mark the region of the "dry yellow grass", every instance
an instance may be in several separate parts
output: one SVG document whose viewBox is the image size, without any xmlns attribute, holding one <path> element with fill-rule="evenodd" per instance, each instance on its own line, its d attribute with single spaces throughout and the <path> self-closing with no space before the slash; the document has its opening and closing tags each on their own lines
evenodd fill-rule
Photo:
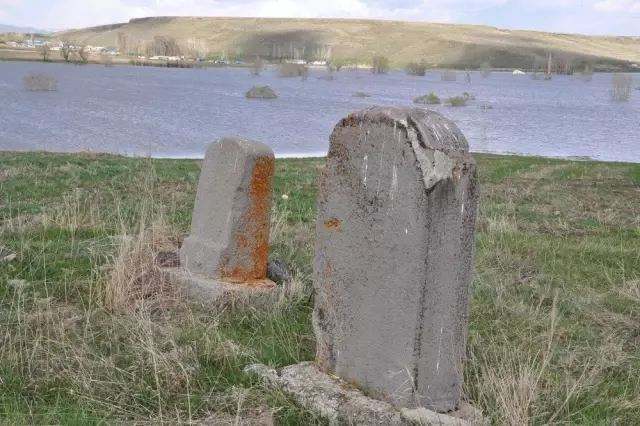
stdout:
<svg viewBox="0 0 640 426">
<path fill-rule="evenodd" d="M 369 63 L 374 54 L 387 56 L 396 65 L 425 58 L 429 63 L 478 65 L 489 59 L 493 67 L 530 67 L 532 58 L 544 59 L 545 52 L 567 52 L 579 56 L 625 61 L 640 61 L 640 44 L 631 37 L 592 36 L 497 29 L 489 26 L 369 20 L 193 17 L 136 18 L 128 23 L 74 30 L 55 34 L 59 38 L 63 37 L 74 41 L 100 45 L 116 45 L 117 33 L 121 31 L 131 38 L 141 41 L 152 41 L 154 36 L 170 36 L 180 40 L 195 37 L 204 39 L 211 52 L 225 52 L 230 55 L 249 52 L 258 42 L 287 42 L 330 45 L 334 58 L 350 59 Z"/>
</svg>

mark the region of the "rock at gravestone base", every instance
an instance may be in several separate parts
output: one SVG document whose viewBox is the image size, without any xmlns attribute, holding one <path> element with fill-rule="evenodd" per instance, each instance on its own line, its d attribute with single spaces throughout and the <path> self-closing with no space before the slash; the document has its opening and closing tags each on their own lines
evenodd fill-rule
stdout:
<svg viewBox="0 0 640 426">
<path fill-rule="evenodd" d="M 264 144 L 244 139 L 224 138 L 212 143 L 207 149 L 198 186 L 194 208 L 190 235 L 183 241 L 180 251 L 180 264 L 183 269 L 183 274 L 191 277 L 187 282 L 191 283 L 191 291 L 197 295 L 200 289 L 207 289 L 207 280 L 216 280 L 228 283 L 246 284 L 253 288 L 266 288 L 274 286 L 272 281 L 266 279 L 267 267 L 274 156 L 270 148 Z M 217 289 L 205 293 L 211 295 L 217 294 Z"/>
<path fill-rule="evenodd" d="M 314 363 L 305 362 L 283 368 L 280 374 L 260 363 L 245 367 L 245 373 L 258 375 L 268 384 L 280 386 L 282 390 L 292 395 L 306 408 L 316 412 L 328 420 L 330 425 L 387 426 L 488 426 L 481 413 L 469 405 L 462 402 L 459 409 L 445 414 L 433 412 L 424 408 L 404 408 L 398 409 L 387 402 L 374 399 L 367 396 L 354 385 L 335 376 L 321 372 Z"/>
<path fill-rule="evenodd" d="M 284 262 L 278 259 L 269 259 L 268 266 L 267 277 L 274 282 L 280 285 L 293 279 L 293 277 L 291 273 Z"/>
<path fill-rule="evenodd" d="M 455 410 L 460 401 L 462 384 L 462 358 L 465 354 L 468 302 L 471 282 L 478 194 L 475 163 L 469 153 L 467 141 L 455 124 L 435 111 L 415 108 L 389 108 L 375 107 L 350 114 L 336 126 L 331 137 L 327 165 L 320 180 L 314 273 L 315 305 L 313 319 L 317 342 L 317 364 L 323 370 L 367 390 L 370 395 L 399 407 L 422 407 L 441 413 Z"/>
</svg>

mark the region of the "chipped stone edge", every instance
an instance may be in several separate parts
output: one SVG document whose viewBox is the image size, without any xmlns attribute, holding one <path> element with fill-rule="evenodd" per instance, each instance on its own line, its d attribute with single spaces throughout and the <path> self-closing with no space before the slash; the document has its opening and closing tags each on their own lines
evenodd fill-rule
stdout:
<svg viewBox="0 0 640 426">
<path fill-rule="evenodd" d="M 474 161 L 470 153 L 467 140 L 456 124 L 435 110 L 420 109 L 420 113 L 425 113 L 424 118 L 429 120 L 427 132 L 417 119 L 413 114 L 417 109 L 413 108 L 371 107 L 351 114 L 340 123 L 343 125 L 355 119 L 361 123 L 364 120 L 379 120 L 381 116 L 394 123 L 394 134 L 396 126 L 404 129 L 420 167 L 426 191 L 430 192 L 440 181 L 451 179 L 455 180 L 459 179 L 464 169 L 468 169 L 468 164 Z M 448 148 L 442 145 L 442 141 L 445 137 L 442 132 L 448 133 L 460 146 Z M 434 146 L 427 146 L 427 140 L 431 140 L 429 136 L 436 139 Z"/>
<path fill-rule="evenodd" d="M 402 119 L 395 117 L 391 118 L 397 122 L 405 129 L 412 148 L 420 166 L 426 191 L 430 191 L 435 185 L 441 181 L 449 179 L 457 179 L 457 171 L 465 166 L 460 162 L 464 162 L 464 158 L 460 154 L 465 154 L 470 158 L 470 156 L 467 150 L 456 150 L 459 154 L 454 157 L 442 150 L 434 147 L 421 146 L 420 139 L 426 137 L 425 133 L 416 125 L 411 116 L 406 119 Z M 430 127 L 432 131 L 432 135 L 437 138 L 441 138 L 441 127 L 434 125 Z M 464 138 L 459 129 L 451 130 L 445 122 L 446 130 L 458 139 L 458 133 Z"/>
<path fill-rule="evenodd" d="M 367 396 L 355 386 L 335 376 L 324 373 L 311 361 L 284 367 L 279 375 L 276 370 L 260 364 L 255 364 L 245 368 L 245 372 L 258 374 L 268 384 L 282 387 L 284 391 L 295 397 L 303 406 L 316 412 L 329 421 L 332 426 L 346 422 L 354 425 L 427 426 L 484 426 L 489 424 L 479 411 L 466 403 L 461 403 L 457 411 L 447 414 L 438 413 L 422 408 L 411 409 L 407 408 L 396 408 L 387 402 L 374 399 Z"/>
</svg>

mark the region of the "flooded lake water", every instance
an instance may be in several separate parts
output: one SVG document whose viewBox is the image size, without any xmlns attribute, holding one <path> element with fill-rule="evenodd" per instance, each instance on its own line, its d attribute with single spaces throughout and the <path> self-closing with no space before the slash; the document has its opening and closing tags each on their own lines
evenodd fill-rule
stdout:
<svg viewBox="0 0 640 426">
<path fill-rule="evenodd" d="M 277 156 L 311 156 L 326 155 L 330 133 L 337 122 L 351 111 L 375 105 L 415 106 L 411 99 L 434 91 L 443 101 L 443 105 L 431 106 L 455 121 L 469 140 L 472 151 L 502 153 L 506 152 L 559 157 L 587 157 L 604 160 L 640 162 L 640 91 L 634 90 L 629 103 L 613 103 L 609 96 L 611 76 L 607 74 L 595 75 L 591 83 L 569 76 L 554 76 L 551 81 L 533 80 L 527 77 L 495 72 L 487 80 L 473 72 L 471 83 L 466 83 L 463 72 L 458 72 L 458 82 L 442 82 L 438 73 L 430 73 L 425 77 L 410 77 L 398 71 L 385 75 L 374 75 L 367 71 L 335 73 L 333 82 L 318 79 L 325 71 L 313 70 L 307 80 L 278 78 L 273 69 L 252 77 L 247 69 L 172 69 L 123 66 L 73 65 L 18 62 L 0 62 L 0 150 L 93 151 L 162 157 L 202 157 L 209 141 L 222 136 L 241 136 L 264 142 L 272 147 Z M 24 91 L 22 81 L 31 72 L 45 72 L 58 80 L 59 91 L 49 93 Z M 246 100 L 243 94 L 254 85 L 270 85 L 280 97 L 275 100 Z M 468 106 L 456 108 L 445 105 L 447 98 L 467 92 L 477 97 Z M 367 98 L 353 97 L 358 91 L 370 94 Z M 636 77 L 634 87 L 640 85 L 640 78 Z"/>
</svg>

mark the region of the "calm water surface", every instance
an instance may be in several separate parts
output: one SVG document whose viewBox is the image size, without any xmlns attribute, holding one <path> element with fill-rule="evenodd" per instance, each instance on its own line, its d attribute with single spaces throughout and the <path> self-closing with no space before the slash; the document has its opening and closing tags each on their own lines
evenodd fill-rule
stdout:
<svg viewBox="0 0 640 426">
<path fill-rule="evenodd" d="M 505 152 L 564 157 L 588 157 L 604 160 L 640 162 L 640 91 L 635 90 L 629 103 L 614 103 L 609 100 L 610 75 L 595 75 L 592 82 L 585 82 L 575 77 L 554 76 L 552 81 L 535 81 L 526 76 L 496 73 L 484 80 L 475 72 L 471 84 L 465 82 L 463 73 L 458 73 L 458 82 L 441 82 L 437 73 L 422 77 L 410 77 L 401 72 L 380 76 L 363 71 L 334 73 L 334 81 L 319 80 L 324 71 L 313 71 L 308 80 L 279 78 L 270 70 L 255 78 L 245 69 L 173 69 L 120 66 L 108 67 L 94 65 L 78 66 L 59 64 L 0 62 L 0 150 L 94 151 L 164 157 L 201 157 L 208 143 L 219 136 L 240 136 L 269 144 L 278 156 L 326 155 L 329 136 L 335 124 L 349 112 L 374 105 L 413 106 L 412 99 L 432 91 L 443 99 L 468 91 L 478 99 L 462 109 L 441 105 L 433 107 L 455 121 L 466 135 L 473 151 Z M 34 93 L 23 90 L 22 79 L 31 72 L 45 72 L 57 78 L 60 89 L 54 93 Z M 278 100 L 245 100 L 244 93 L 255 84 L 272 86 L 279 96 Z M 369 99 L 352 97 L 355 91 L 370 93 Z M 482 109 L 481 105 L 491 105 L 494 109 Z M 637 77 L 634 86 L 640 85 Z"/>
</svg>

